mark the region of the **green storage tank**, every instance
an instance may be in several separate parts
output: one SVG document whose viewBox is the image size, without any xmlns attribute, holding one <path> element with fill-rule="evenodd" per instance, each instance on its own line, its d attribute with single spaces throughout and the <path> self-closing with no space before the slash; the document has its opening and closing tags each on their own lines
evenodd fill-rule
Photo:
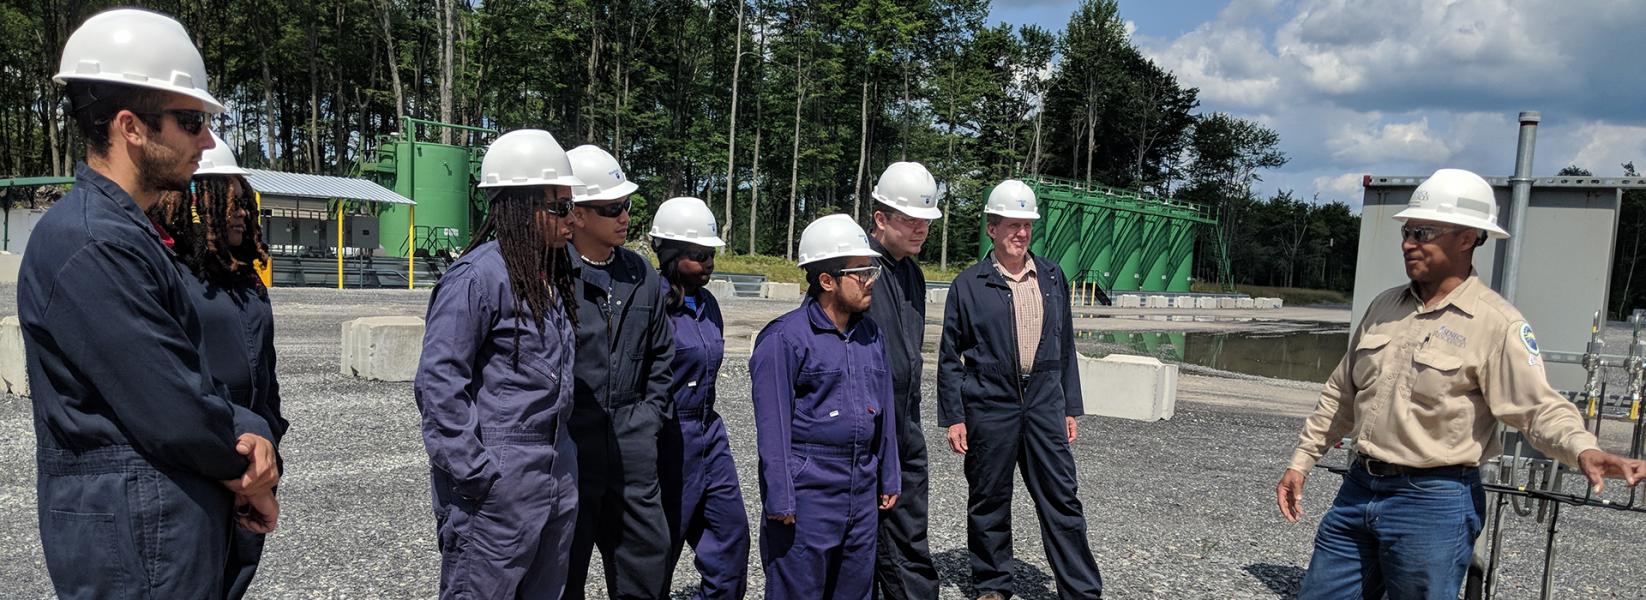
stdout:
<svg viewBox="0 0 1646 600">
<path fill-rule="evenodd" d="M 1217 222 L 1198 206 L 1138 193 L 1052 177 L 1037 177 L 1023 179 L 1036 193 L 1042 218 L 1036 225 L 1031 251 L 1057 263 L 1074 283 L 1095 283 L 1109 292 L 1143 291 L 1162 292 L 1189 292 L 1195 238 L 1203 226 L 1215 226 Z M 986 257 L 993 245 L 986 235 L 986 218 L 980 234 L 980 259 Z"/>
<path fill-rule="evenodd" d="M 471 198 L 476 188 L 473 175 L 475 155 L 470 148 L 418 141 L 412 156 L 412 143 L 395 136 L 378 145 L 372 162 L 365 165 L 365 171 L 380 183 L 417 202 L 415 221 L 417 239 L 412 244 L 417 248 L 463 247 L 468 241 L 474 216 Z M 379 215 L 382 247 L 390 255 L 403 256 L 408 252 L 407 238 L 412 212 L 407 206 L 383 207 Z"/>
</svg>

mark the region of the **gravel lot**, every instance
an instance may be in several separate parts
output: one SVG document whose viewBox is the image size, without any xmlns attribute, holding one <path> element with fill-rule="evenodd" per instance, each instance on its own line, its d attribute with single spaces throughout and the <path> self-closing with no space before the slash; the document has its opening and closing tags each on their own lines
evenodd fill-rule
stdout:
<svg viewBox="0 0 1646 600">
<path fill-rule="evenodd" d="M 1275 510 L 1272 490 L 1316 388 L 1296 383 L 1185 375 L 1175 420 L 1150 424 L 1094 417 L 1081 418 L 1081 439 L 1074 445 L 1091 538 L 1111 598 L 1290 598 L 1307 562 L 1316 521 L 1336 491 L 1337 476 L 1317 470 L 1305 498 L 1309 522 L 1286 525 Z M 282 527 L 271 539 L 253 595 L 269 598 L 430 598 L 436 594 L 437 564 L 424 455 L 409 383 L 364 382 L 338 374 L 340 322 L 364 315 L 422 315 L 427 292 L 276 289 L 274 293 L 282 390 L 292 429 L 284 445 L 288 473 L 281 487 Z M 1555 595 L 1570 598 L 1646 598 L 1646 571 L 1637 567 L 1646 528 L 1646 515 L 1573 508 L 1563 513 Z M 51 596 L 38 539 L 33 492 L 33 435 L 28 400 L 0 395 L 0 575 L 10 599 Z M 958 457 L 941 448 L 929 370 L 924 418 L 932 453 L 931 544 L 941 571 L 944 598 L 971 598 L 965 551 L 964 482 Z M 754 434 L 746 363 L 747 333 L 788 307 L 768 301 L 733 301 L 725 309 L 733 328 L 718 402 L 731 434 L 751 517 L 759 514 L 754 468 Z M 1542 527 L 1528 517 L 1507 521 L 1500 598 L 1535 598 L 1542 557 Z M 1014 506 L 1019 598 L 1056 598 L 1032 508 L 1020 484 Z M 688 596 L 695 576 L 687 556 L 676 575 L 676 597 Z M 15 314 L 15 289 L 0 285 L 0 314 Z M 757 559 L 751 557 L 751 597 L 759 597 L 762 583 Z M 605 597 L 598 574 L 589 588 L 590 597 Z"/>
</svg>

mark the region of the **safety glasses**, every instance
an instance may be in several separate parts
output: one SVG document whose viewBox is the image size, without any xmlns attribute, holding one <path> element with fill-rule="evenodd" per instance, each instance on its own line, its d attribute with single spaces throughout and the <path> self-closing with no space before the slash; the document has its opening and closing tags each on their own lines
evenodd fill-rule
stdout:
<svg viewBox="0 0 1646 600">
<path fill-rule="evenodd" d="M 548 212 L 558 217 L 565 217 L 570 214 L 572 207 L 572 201 L 564 199 L 554 199 L 545 201 L 542 206 Z"/>
<path fill-rule="evenodd" d="M 167 109 L 156 112 L 132 112 L 138 116 L 153 119 L 165 115 L 172 116 L 182 130 L 191 136 L 199 136 L 212 115 L 203 111 L 188 109 Z"/>
<path fill-rule="evenodd" d="M 1418 243 L 1428 243 L 1443 235 L 1458 231 L 1462 227 L 1449 227 L 1426 225 L 1405 225 L 1401 229 L 1402 240 L 1412 240 Z"/>
<path fill-rule="evenodd" d="M 623 201 L 600 205 L 590 204 L 584 204 L 583 207 L 602 217 L 611 218 L 615 218 L 624 213 L 629 211 L 631 203 L 628 199 Z"/>
<path fill-rule="evenodd" d="M 855 275 L 859 278 L 863 285 L 867 286 L 873 284 L 881 274 L 881 267 L 877 264 L 864 267 L 842 269 L 837 273 L 841 276 Z"/>
<path fill-rule="evenodd" d="M 694 246 L 683 250 L 680 256 L 691 261 L 701 263 L 705 262 L 711 258 L 714 254 L 712 249 L 700 246 Z"/>
</svg>

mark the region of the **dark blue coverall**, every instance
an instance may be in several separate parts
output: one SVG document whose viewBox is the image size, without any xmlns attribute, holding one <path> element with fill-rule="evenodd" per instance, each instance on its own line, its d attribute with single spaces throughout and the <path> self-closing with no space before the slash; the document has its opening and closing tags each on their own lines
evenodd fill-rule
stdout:
<svg viewBox="0 0 1646 600">
<path fill-rule="evenodd" d="M 757 338 L 750 365 L 758 438 L 760 485 L 763 503 L 760 548 L 768 599 L 868 599 L 871 595 L 878 522 L 878 495 L 900 494 L 901 484 L 891 379 L 880 332 L 873 320 L 858 314 L 843 334 L 813 298 L 807 298 L 800 307 L 769 323 Z M 794 515 L 793 526 L 766 517 Z"/>
<path fill-rule="evenodd" d="M 695 599 L 733 599 L 745 596 L 750 529 L 724 421 L 714 408 L 716 383 L 724 352 L 722 315 L 716 298 L 704 288 L 695 293 L 695 309 L 686 303 L 668 309 L 675 337 L 671 387 L 675 419 L 663 428 L 660 472 L 667 514 L 673 535 L 668 562 L 671 576 L 684 544 L 689 542 L 695 553 L 695 566 L 702 579 Z"/>
<path fill-rule="evenodd" d="M 430 300 L 423 349 L 414 385 L 422 421 L 424 444 L 430 456 L 432 497 L 441 554 L 441 597 L 469 599 L 560 598 L 567 581 L 567 559 L 577 513 L 575 449 L 566 428 L 571 406 L 574 333 L 558 301 L 544 318 L 541 330 L 530 315 L 516 312 L 514 296 L 498 245 L 494 240 L 462 255 L 439 281 Z"/>
<path fill-rule="evenodd" d="M 255 282 L 245 281 L 222 284 L 205 280 L 194 274 L 184 277 L 204 328 L 204 356 L 213 376 L 228 390 L 232 403 L 250 409 L 268 422 L 276 450 L 289 427 L 280 410 L 281 401 L 277 379 L 272 308 L 267 291 Z M 258 568 L 266 535 L 235 527 L 233 531 L 234 540 L 229 550 L 225 576 L 225 597 L 232 600 L 244 597 Z"/>
<path fill-rule="evenodd" d="M 1031 373 L 1021 373 L 1016 332 L 1016 315 L 1010 288 L 990 257 L 957 275 L 947 301 L 939 359 L 939 422 L 944 428 L 963 422 L 968 430 L 968 449 L 963 462 L 968 485 L 968 544 L 974 583 L 979 593 L 994 591 L 1010 597 L 1012 590 L 1011 496 L 1014 466 L 1020 470 L 1039 517 L 1042 541 L 1062 599 L 1101 598 L 1101 578 L 1087 539 L 1087 525 L 1078 495 L 1075 465 L 1068 443 L 1065 417 L 1084 414 L 1075 355 L 1068 282 L 1058 265 L 1033 255 L 1044 310 L 1042 332 Z"/>
<path fill-rule="evenodd" d="M 243 476 L 249 461 L 234 449 L 239 435 L 249 432 L 273 440 L 266 418 L 231 401 L 203 361 L 204 330 L 184 278 L 192 276 L 168 249 L 135 201 L 114 182 L 80 163 L 74 187 L 36 225 L 22 263 L 17 293 L 31 389 L 37 449 L 37 506 L 44 557 L 58 598 L 208 598 L 221 596 L 233 521 L 233 494 L 220 482 Z"/>
<path fill-rule="evenodd" d="M 607 267 L 580 264 L 577 284 L 579 325 L 571 431 L 578 450 L 580 514 L 572 548 L 567 598 L 582 599 L 593 547 L 600 547 L 609 597 L 619 599 L 667 597 L 670 537 L 658 475 L 660 434 L 673 413 L 670 389 L 674 336 L 665 308 L 667 287 L 645 257 L 619 246 Z M 573 257 L 581 254 L 568 244 Z"/>
<path fill-rule="evenodd" d="M 866 315 L 880 327 L 892 377 L 898 447 L 901 464 L 901 494 L 894 508 L 882 513 L 878 535 L 875 582 L 883 598 L 894 599 L 930 600 L 938 596 L 937 570 L 931 556 L 928 541 L 928 459 L 925 438 L 921 428 L 921 387 L 926 310 L 925 277 L 918 263 L 911 257 L 894 261 L 878 239 L 869 237 L 870 247 L 881 254 L 875 261 L 884 271 Z"/>
</svg>

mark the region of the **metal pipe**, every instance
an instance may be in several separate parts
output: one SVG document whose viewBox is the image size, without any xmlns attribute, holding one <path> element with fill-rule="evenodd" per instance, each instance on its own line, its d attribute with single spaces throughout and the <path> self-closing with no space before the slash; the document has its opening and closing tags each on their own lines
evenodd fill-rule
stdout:
<svg viewBox="0 0 1646 600">
<path fill-rule="evenodd" d="M 344 267 L 343 245 L 344 235 L 344 201 L 338 198 L 337 219 L 336 227 L 337 235 L 337 289 L 344 289 L 344 278 L 345 274 Z"/>
<path fill-rule="evenodd" d="M 1540 112 L 1526 111 L 1519 114 L 1520 126 L 1515 171 L 1511 181 L 1512 186 L 1511 207 L 1508 246 L 1503 265 L 1503 279 L 1500 292 L 1512 304 L 1516 298 L 1521 251 L 1524 240 L 1526 217 L 1532 180 L 1532 168 L 1537 126 L 1541 119 Z"/>
<path fill-rule="evenodd" d="M 408 272 L 407 276 L 408 282 L 408 289 L 414 289 L 415 276 L 414 265 L 414 259 L 415 245 L 413 242 L 415 238 L 415 205 L 411 205 L 409 209 L 408 234 Z"/>
</svg>

